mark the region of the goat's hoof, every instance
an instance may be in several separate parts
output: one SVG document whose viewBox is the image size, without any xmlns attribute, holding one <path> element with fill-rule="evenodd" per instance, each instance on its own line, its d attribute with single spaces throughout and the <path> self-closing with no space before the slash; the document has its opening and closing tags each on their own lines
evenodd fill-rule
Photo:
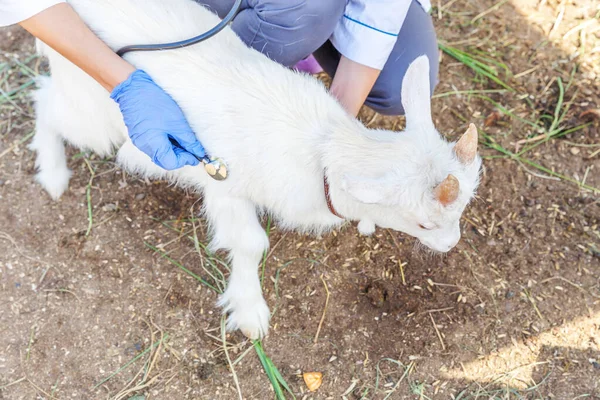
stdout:
<svg viewBox="0 0 600 400">
<path fill-rule="evenodd" d="M 237 298 L 228 295 L 228 290 L 219 299 L 219 306 L 223 307 L 223 311 L 228 314 L 227 325 L 227 330 L 231 331 L 239 329 L 244 335 L 250 339 L 254 340 L 262 338 L 267 335 L 269 326 L 270 312 L 266 303 L 260 294 L 254 298 Z"/>
<path fill-rule="evenodd" d="M 240 330 L 244 336 L 251 340 L 256 340 L 260 339 L 265 336 L 255 330 L 248 330 L 241 328 L 240 329 Z"/>
<path fill-rule="evenodd" d="M 58 200 L 60 197 L 68 187 L 69 180 L 72 174 L 71 170 L 65 169 L 47 170 L 42 170 L 36 174 L 36 179 L 47 192 L 53 200 Z"/>
</svg>

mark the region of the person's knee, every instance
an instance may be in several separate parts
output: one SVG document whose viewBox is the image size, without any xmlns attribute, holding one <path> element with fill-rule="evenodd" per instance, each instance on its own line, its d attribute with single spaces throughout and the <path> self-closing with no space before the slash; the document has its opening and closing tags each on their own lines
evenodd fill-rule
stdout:
<svg viewBox="0 0 600 400">
<path fill-rule="evenodd" d="M 398 95 L 398 99 L 389 98 L 379 99 L 375 101 L 364 103 L 366 104 L 375 111 L 380 114 L 388 116 L 392 116 L 405 115 L 404 109 Z"/>
<path fill-rule="evenodd" d="M 388 74 L 382 75 L 380 80 L 377 81 L 365 104 L 379 113 L 383 115 L 404 115 L 405 113 L 402 102 L 403 100 L 401 95 L 404 76 L 410 64 L 400 67 L 396 74 Z M 430 95 L 433 95 L 436 86 L 438 82 L 438 73 L 439 69 L 437 53 L 433 55 L 429 55 L 430 65 L 429 73 L 430 89 Z"/>
<path fill-rule="evenodd" d="M 332 33 L 336 25 L 342 16 L 346 4 L 345 0 L 270 0 L 264 1 L 256 0 L 253 8 L 259 18 L 274 29 L 280 28 L 280 34 L 285 36 L 288 41 L 315 41 L 317 46 L 322 45 Z"/>
<path fill-rule="evenodd" d="M 252 7 L 262 20 L 271 24 L 290 29 L 299 28 L 306 29 L 319 30 L 328 28 L 333 29 L 343 14 L 345 6 L 345 0 L 330 0 L 326 1 L 318 0 L 257 0 L 253 2 L 249 1 Z"/>
<path fill-rule="evenodd" d="M 328 39 L 335 27 L 343 16 L 346 4 L 346 0 L 329 0 L 325 1 L 321 0 L 304 0 L 301 8 L 302 14 L 297 22 L 301 24 L 305 24 L 302 20 L 305 16 L 311 20 L 304 26 L 308 29 L 314 29 L 323 32 Z"/>
<path fill-rule="evenodd" d="M 315 51 L 327 41 L 344 12 L 345 0 L 248 0 L 248 8 L 237 16 L 233 26 L 234 30 L 249 45 L 276 61 L 287 66 L 292 66 Z"/>
</svg>

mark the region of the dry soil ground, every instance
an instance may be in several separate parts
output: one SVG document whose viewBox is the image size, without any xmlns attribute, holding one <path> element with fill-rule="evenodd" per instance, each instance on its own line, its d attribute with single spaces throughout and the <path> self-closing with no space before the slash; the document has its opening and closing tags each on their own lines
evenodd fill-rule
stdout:
<svg viewBox="0 0 600 400">
<path fill-rule="evenodd" d="M 414 249 L 414 239 L 395 232 L 379 229 L 373 237 L 360 237 L 352 224 L 318 239 L 271 228 L 271 250 L 266 258 L 265 295 L 274 313 L 270 335 L 262 344 L 297 398 L 397 399 L 500 398 L 555 399 L 600 398 L 600 252 L 598 188 L 600 184 L 600 2 L 580 0 L 540 1 L 443 0 L 434 4 L 433 17 L 443 44 L 497 62 L 498 77 L 515 91 L 475 74 L 468 66 L 445 54 L 433 107 L 437 128 L 450 139 L 455 139 L 471 120 L 482 129 L 481 152 L 487 157 L 479 195 L 463 216 L 461 244 L 445 257 L 431 257 Z M 182 266 L 214 283 L 207 271 L 211 258 L 189 238 L 207 241 L 201 220 L 195 220 L 200 204 L 196 197 L 161 182 L 148 182 L 123 174 L 113 162 L 69 150 L 69 166 L 75 172 L 68 192 L 56 203 L 34 182 L 34 154 L 26 148 L 34 127 L 30 97 L 34 75 L 48 71 L 44 61 L 33 56 L 33 41 L 18 28 L 0 29 L 0 392 L 0 399 L 234 399 L 238 396 L 221 337 L 221 317 L 214 305 L 217 294 L 178 267 Z M 226 337 L 228 354 L 232 361 L 243 355 L 234 368 L 244 399 L 271 399 L 275 395 L 251 344 L 236 332 Z M 364 109 L 361 117 L 368 126 L 401 129 L 401 118 L 384 118 Z M 324 373 L 323 386 L 315 393 L 308 393 L 300 375 L 308 370 Z M 324 309 L 325 315 L 317 343 L 314 339 Z M 89 233 L 88 204 L 93 218 Z"/>
</svg>

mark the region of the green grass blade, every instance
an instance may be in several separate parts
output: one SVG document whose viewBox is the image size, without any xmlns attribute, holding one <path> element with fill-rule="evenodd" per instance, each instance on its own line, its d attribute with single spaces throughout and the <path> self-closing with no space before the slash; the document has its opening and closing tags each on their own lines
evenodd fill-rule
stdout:
<svg viewBox="0 0 600 400">
<path fill-rule="evenodd" d="M 564 88 L 561 77 L 557 77 L 557 82 L 559 89 L 559 94 L 557 102 L 554 113 L 554 117 L 551 126 L 548 130 L 549 137 L 556 129 L 561 122 L 564 117 L 564 113 L 561 118 L 561 111 L 564 99 Z M 564 112 L 568 111 L 568 109 Z"/>
<path fill-rule="evenodd" d="M 162 342 L 168 339 L 169 335 L 165 334 L 163 338 L 154 343 L 121 367 L 106 378 L 101 381 L 92 388 L 94 390 L 127 368 L 136 361 L 157 346 Z"/>
<path fill-rule="evenodd" d="M 92 229 L 93 223 L 93 214 L 91 196 L 91 184 L 88 184 L 86 188 L 87 212 L 88 210 L 88 226 L 87 230 L 85 234 L 86 238 L 90 233 Z"/>
<path fill-rule="evenodd" d="M 25 75 L 27 75 L 35 79 L 38 75 L 35 71 L 25 64 L 27 63 L 34 59 L 38 57 L 36 54 L 34 57 L 29 57 L 24 63 L 15 58 L 11 60 L 14 62 L 18 67 L 19 65 L 19 70 Z"/>
<path fill-rule="evenodd" d="M 481 94 L 500 93 L 504 93 L 508 90 L 504 89 L 486 89 L 484 90 L 475 90 L 451 91 L 442 93 L 434 94 L 431 98 L 433 99 L 442 98 L 455 95 L 470 95 Z"/>
<path fill-rule="evenodd" d="M 228 264 L 220 259 L 212 253 L 204 243 L 200 242 L 198 242 L 198 243 L 204 251 L 208 257 L 213 263 L 217 263 L 223 267 L 228 271 L 230 271 L 230 268 Z"/>
<path fill-rule="evenodd" d="M 212 257 L 210 257 L 207 252 L 207 256 L 206 260 L 212 269 L 212 271 L 205 267 L 203 262 L 201 262 L 203 268 L 206 273 L 212 278 L 214 282 L 218 287 L 220 293 L 224 292 L 227 280 L 224 274 L 214 262 Z M 201 255 L 202 250 L 206 247 L 201 246 L 201 244 L 197 237 L 195 231 L 193 236 L 187 236 L 192 241 L 197 252 Z"/>
<path fill-rule="evenodd" d="M 492 137 L 482 130 L 478 129 L 479 134 L 487 141 L 485 145 L 507 156 L 512 159 L 525 163 L 547 174 L 558 178 L 575 184 L 580 187 L 597 193 L 600 192 L 600 189 L 582 183 L 574 179 L 553 171 L 543 166 L 510 151 L 495 143 Z"/>
<path fill-rule="evenodd" d="M 275 392 L 276 398 L 278 400 L 286 400 L 282 387 L 291 395 L 294 400 L 297 399 L 296 398 L 289 386 L 272 361 L 265 353 L 260 340 L 254 340 L 253 344 L 258 357 L 269 380 Z"/>
<path fill-rule="evenodd" d="M 438 47 L 445 53 L 466 65 L 478 74 L 482 75 L 508 90 L 514 91 L 514 89 L 498 77 L 498 73 L 494 67 L 482 61 L 475 56 L 459 49 L 439 43 Z M 495 61 L 491 62 L 487 56 L 482 60 L 490 62 L 496 65 L 500 64 L 504 69 L 505 65 Z"/>
<path fill-rule="evenodd" d="M 489 97 L 484 95 L 474 94 L 474 97 L 477 97 L 481 99 L 489 102 L 495 106 L 498 110 L 504 114 L 516 119 L 531 126 L 537 130 L 541 128 L 540 125 L 523 118 L 513 113 L 509 110 L 504 107 L 499 103 Z"/>
<path fill-rule="evenodd" d="M 280 373 L 279 371 L 273 363 L 271 359 L 267 358 L 267 360 L 269 364 L 272 369 L 272 371 L 278 381 L 288 393 L 290 393 L 295 400 L 295 397 L 292 391 L 287 383 Z"/>
<path fill-rule="evenodd" d="M 254 348 L 256 352 L 265 372 L 271 383 L 271 385 L 275 391 L 275 395 L 277 398 L 277 400 L 286 400 L 284 393 L 283 395 L 283 390 L 281 390 L 281 386 L 279 382 L 273 373 L 269 364 L 267 361 L 267 356 L 264 351 L 259 341 L 254 341 Z"/>
<path fill-rule="evenodd" d="M 281 272 L 287 267 L 297 260 L 290 260 L 277 269 L 276 274 L 274 285 L 276 299 L 279 299 L 279 280 Z"/>
<path fill-rule="evenodd" d="M 186 268 L 184 266 L 167 255 L 167 253 L 157 248 L 146 242 L 143 242 L 146 246 L 155 252 L 161 254 L 161 257 L 166 258 L 170 262 L 186 273 L 194 278 L 217 293 L 222 293 L 214 286 L 202 278 Z"/>
<path fill-rule="evenodd" d="M 509 68 L 507 64 L 503 63 L 492 58 L 486 53 L 478 49 L 476 49 L 472 51 L 477 57 L 477 58 L 486 62 L 497 66 L 502 69 L 503 69 L 506 74 L 511 74 L 510 68 Z"/>
<path fill-rule="evenodd" d="M 30 86 L 34 85 L 35 84 L 35 80 L 31 80 L 26 82 L 21 85 L 15 89 L 12 90 L 8 92 L 4 93 L 0 99 L 0 104 L 3 104 L 4 102 L 13 100 L 13 96 L 17 94 Z"/>
<path fill-rule="evenodd" d="M 393 388 L 382 400 L 387 400 L 395 391 L 399 385 L 406 377 L 412 369 L 414 364 L 410 363 L 407 367 L 399 361 L 389 358 L 384 358 L 380 359 L 376 365 L 376 379 L 374 391 L 374 394 L 377 394 L 378 390 L 379 390 L 380 378 L 383 374 L 380 368 L 380 364 L 385 361 L 390 363 L 395 364 L 399 367 L 404 369 L 403 373 L 396 383 Z"/>
<path fill-rule="evenodd" d="M 546 173 L 547 174 L 569 182 L 573 183 L 582 188 L 587 189 L 593 191 L 597 193 L 600 192 L 600 188 L 596 188 L 582 183 L 574 179 L 559 173 L 557 173 L 543 166 L 525 158 L 522 158 L 515 155 L 514 157 L 520 161 L 529 165 L 537 169 Z"/>
<path fill-rule="evenodd" d="M 557 139 L 567 135 L 585 128 L 591 125 L 593 123 L 589 122 L 589 123 L 584 124 L 568 129 L 562 131 L 552 136 L 552 138 Z M 537 142 L 525 148 L 516 154 L 519 157 L 526 153 L 542 144 L 546 143 L 550 138 Z"/>
</svg>

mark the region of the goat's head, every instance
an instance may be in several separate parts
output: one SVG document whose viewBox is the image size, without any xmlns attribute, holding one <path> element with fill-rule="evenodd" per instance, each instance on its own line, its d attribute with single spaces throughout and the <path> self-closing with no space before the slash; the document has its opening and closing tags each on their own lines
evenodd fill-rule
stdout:
<svg viewBox="0 0 600 400">
<path fill-rule="evenodd" d="M 456 143 L 449 143 L 440 136 L 432 122 L 430 108 L 429 65 L 427 57 L 421 56 L 411 64 L 403 80 L 402 99 L 406 113 L 407 127 L 404 132 L 370 131 L 370 141 L 377 150 L 370 153 L 379 155 L 373 160 L 366 160 L 343 174 L 341 188 L 361 204 L 359 229 L 364 233 L 374 230 L 375 225 L 404 232 L 417 238 L 425 245 L 435 251 L 446 252 L 453 248 L 460 239 L 459 220 L 466 206 L 473 197 L 478 184 L 481 160 L 477 154 L 478 133 L 473 123 Z"/>
</svg>

